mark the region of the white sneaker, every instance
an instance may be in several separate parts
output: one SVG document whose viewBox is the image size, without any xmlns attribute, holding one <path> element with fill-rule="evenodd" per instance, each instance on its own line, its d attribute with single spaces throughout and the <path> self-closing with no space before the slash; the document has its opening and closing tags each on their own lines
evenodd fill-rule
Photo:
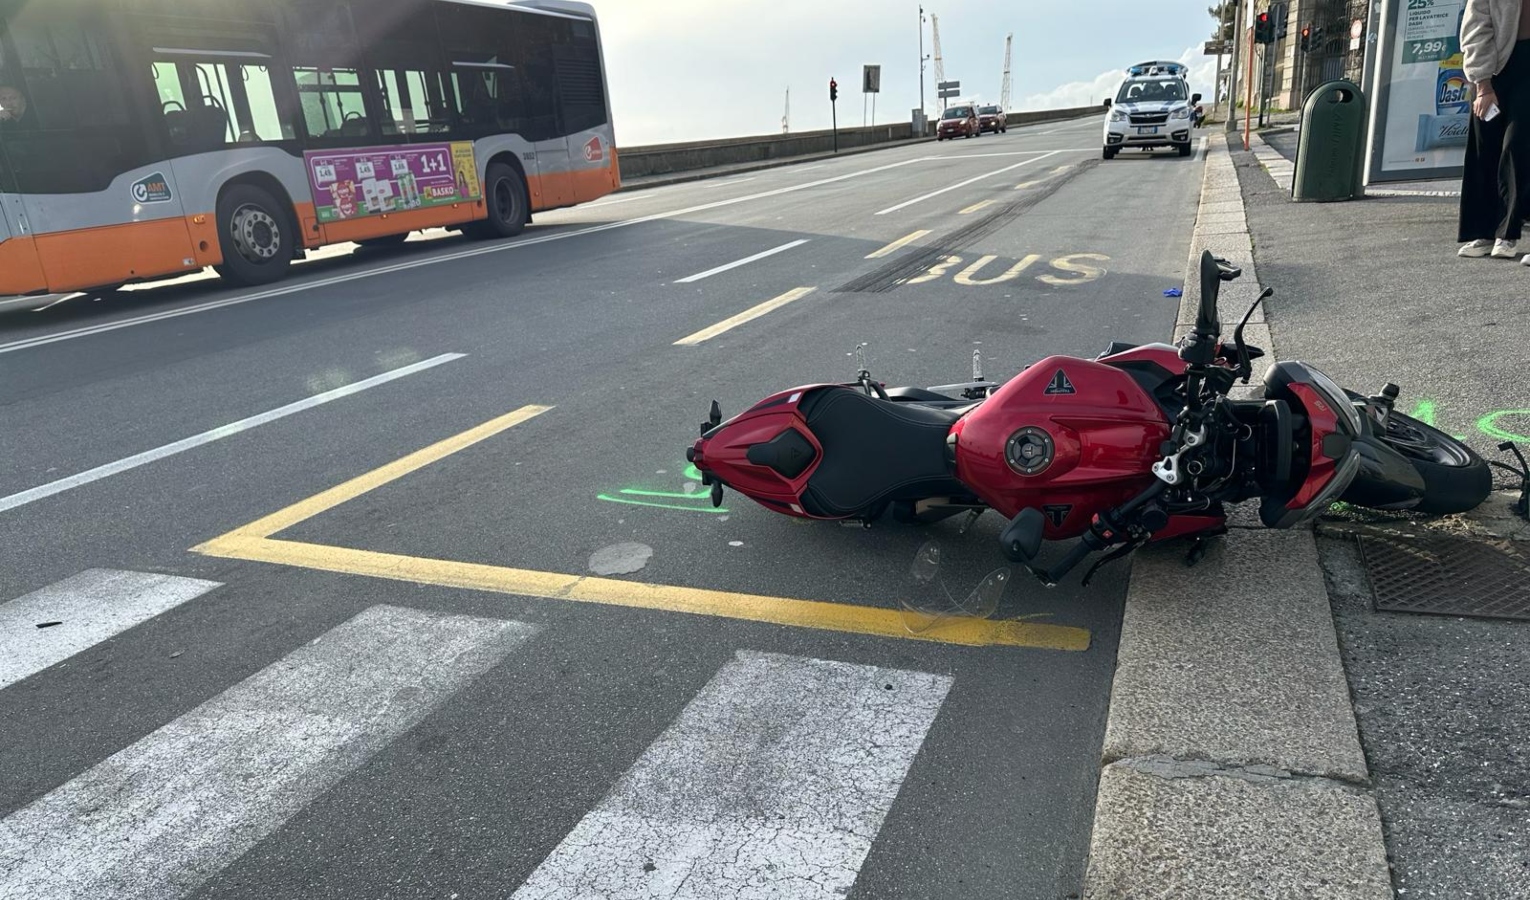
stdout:
<svg viewBox="0 0 1530 900">
<path fill-rule="evenodd" d="M 1491 254 L 1492 257 L 1502 259 L 1514 259 L 1518 257 L 1517 246 L 1517 242 L 1500 239 L 1494 242 Z"/>
<path fill-rule="evenodd" d="M 1488 256 L 1493 245 L 1492 241 L 1484 239 L 1478 239 L 1464 244 L 1458 251 L 1458 256 L 1466 258 L 1480 258 Z"/>
</svg>

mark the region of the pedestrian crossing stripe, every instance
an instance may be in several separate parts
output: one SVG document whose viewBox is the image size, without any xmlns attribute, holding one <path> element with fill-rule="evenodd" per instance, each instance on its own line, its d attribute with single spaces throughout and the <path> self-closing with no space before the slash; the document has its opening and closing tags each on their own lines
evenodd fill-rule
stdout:
<svg viewBox="0 0 1530 900">
<path fill-rule="evenodd" d="M 515 622 L 375 605 L 185 714 L 0 821 L 0 900 L 57 900 L 111 897 L 115 900 L 171 900 L 188 895 L 421 720 L 438 705 L 535 635 L 537 627 Z"/>
<path fill-rule="evenodd" d="M 105 569 L 90 569 L 4 604 L 0 604 L 0 690 L 220 586 L 217 582 L 165 575 Z"/>
<path fill-rule="evenodd" d="M 741 652 L 712 679 L 599 804 L 586 815 L 512 896 L 512 900 L 579 900 L 592 897 L 695 898 L 839 898 L 848 894 L 912 763 L 951 686 L 950 677 L 774 654 Z"/>
</svg>

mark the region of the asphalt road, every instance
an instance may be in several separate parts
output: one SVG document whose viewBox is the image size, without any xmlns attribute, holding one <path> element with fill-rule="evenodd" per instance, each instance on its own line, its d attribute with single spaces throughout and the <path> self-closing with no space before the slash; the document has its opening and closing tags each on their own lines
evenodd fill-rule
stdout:
<svg viewBox="0 0 1530 900">
<path fill-rule="evenodd" d="M 713 397 L 732 412 L 783 386 L 853 378 L 859 343 L 879 379 L 921 385 L 964 380 L 977 348 L 989 376 L 1006 377 L 1045 354 L 1096 354 L 1109 340 L 1158 341 L 1170 335 L 1200 182 L 1201 160 L 1132 154 L 1102 164 L 1092 120 L 628 193 L 543 217 L 519 239 L 494 244 L 434 235 L 385 254 L 329 250 L 268 291 L 234 291 L 200 278 L 106 295 L 8 303 L 0 319 L 0 638 L 13 652 L 0 670 L 0 898 L 39 897 L 1068 897 L 1080 891 L 1127 568 L 1108 569 L 1090 590 L 1014 582 L 974 646 L 940 640 L 950 623 L 907 611 L 943 607 L 1003 564 L 991 515 L 964 535 L 955 522 L 928 529 L 790 523 L 734 496 L 711 510 L 682 456 Z M 770 300 L 794 299 L 691 346 L 675 343 Z M 909 567 L 927 540 L 943 551 L 937 581 L 917 582 Z"/>
</svg>

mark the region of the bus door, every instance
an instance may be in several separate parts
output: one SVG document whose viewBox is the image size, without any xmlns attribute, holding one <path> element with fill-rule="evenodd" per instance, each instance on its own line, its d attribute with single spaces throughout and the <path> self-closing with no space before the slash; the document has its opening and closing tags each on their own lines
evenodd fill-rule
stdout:
<svg viewBox="0 0 1530 900">
<path fill-rule="evenodd" d="M 14 184 L 10 177 L 10 168 L 5 159 L 4 135 L 0 133 L 0 295 L 38 291 L 44 288 L 45 280 L 37 254 L 35 244 L 30 238 L 21 198 L 15 191 Z M 0 105 L 4 104 L 4 97 L 0 95 Z"/>
<path fill-rule="evenodd" d="M 521 81 L 525 136 L 535 147 L 543 206 L 549 208 L 570 205 L 576 202 L 570 150 L 560 111 L 557 77 L 553 63 L 551 39 L 539 37 L 523 46 Z"/>
</svg>

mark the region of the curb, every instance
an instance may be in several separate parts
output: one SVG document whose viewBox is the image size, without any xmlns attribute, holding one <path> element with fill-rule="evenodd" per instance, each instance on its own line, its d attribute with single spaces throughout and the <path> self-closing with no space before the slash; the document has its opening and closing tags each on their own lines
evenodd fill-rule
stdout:
<svg viewBox="0 0 1530 900">
<path fill-rule="evenodd" d="M 1259 528 L 1247 509 L 1233 509 L 1229 530 L 1191 575 L 1176 548 L 1160 547 L 1137 554 L 1129 586 L 1102 757 L 1102 768 L 1083 897 L 1089 900 L 1308 898 L 1327 900 L 1390 900 L 1394 897 L 1380 817 L 1363 754 L 1314 535 L 1310 530 L 1276 531 Z M 1252 301 L 1259 291 L 1239 181 L 1224 136 L 1212 136 L 1176 335 L 1190 327 L 1199 302 L 1198 257 L 1206 248 L 1243 266 L 1243 277 L 1222 291 L 1224 316 Z M 1251 342 L 1272 351 L 1267 322 L 1258 316 L 1248 328 Z M 1258 396 L 1257 381 L 1239 390 Z"/>
</svg>

